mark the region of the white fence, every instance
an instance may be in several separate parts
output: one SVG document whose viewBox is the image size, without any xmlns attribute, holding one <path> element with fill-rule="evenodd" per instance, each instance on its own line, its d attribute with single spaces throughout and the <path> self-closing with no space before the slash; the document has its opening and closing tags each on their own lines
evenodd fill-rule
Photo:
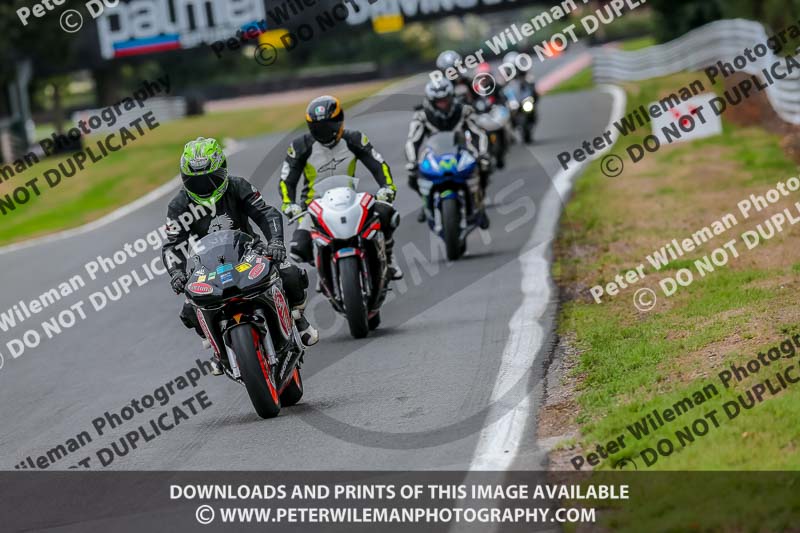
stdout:
<svg viewBox="0 0 800 533">
<path fill-rule="evenodd" d="M 766 44 L 769 37 L 763 25 L 755 21 L 736 19 L 717 21 L 696 29 L 671 42 L 635 51 L 623 51 L 606 48 L 596 50 L 594 60 L 594 75 L 597 82 L 637 81 L 687 71 L 701 70 L 720 61 L 732 63 L 735 57 L 744 54 L 746 48 L 752 49 L 758 44 Z M 800 72 L 794 72 L 784 80 L 777 80 L 766 89 L 767 98 L 778 115 L 785 121 L 792 124 L 800 124 Z M 749 63 L 739 71 L 758 76 L 764 81 L 761 71 L 782 59 L 769 50 L 766 55 Z M 779 72 L 786 73 L 782 66 Z"/>
<path fill-rule="evenodd" d="M 92 133 L 104 133 L 117 131 L 124 126 L 151 110 L 157 122 L 162 123 L 181 118 L 186 116 L 187 106 L 186 100 L 182 97 L 155 97 L 147 99 L 141 108 L 137 104 L 135 108 L 129 111 L 123 111 L 113 126 L 106 126 L 104 122 L 99 128 L 92 129 Z M 71 119 L 72 123 L 76 124 L 81 120 L 87 121 L 91 116 L 99 116 L 103 109 L 89 109 L 78 111 L 72 114 Z"/>
</svg>

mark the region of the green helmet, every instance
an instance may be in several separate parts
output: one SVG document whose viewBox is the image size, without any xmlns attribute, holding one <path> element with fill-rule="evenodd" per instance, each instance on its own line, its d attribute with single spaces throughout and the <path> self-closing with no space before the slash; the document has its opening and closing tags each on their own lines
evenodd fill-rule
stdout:
<svg viewBox="0 0 800 533">
<path fill-rule="evenodd" d="M 226 157 L 221 146 L 215 139 L 199 137 L 185 145 L 180 165 L 183 185 L 189 197 L 196 203 L 208 207 L 216 203 L 224 194 L 228 184 L 228 174 Z"/>
</svg>

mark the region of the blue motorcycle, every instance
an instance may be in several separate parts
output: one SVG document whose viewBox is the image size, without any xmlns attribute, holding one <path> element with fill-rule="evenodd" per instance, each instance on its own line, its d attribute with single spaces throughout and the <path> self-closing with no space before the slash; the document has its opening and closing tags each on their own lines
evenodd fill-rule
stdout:
<svg viewBox="0 0 800 533">
<path fill-rule="evenodd" d="M 488 229 L 488 219 L 485 213 L 476 159 L 455 132 L 440 132 L 429 137 L 419 151 L 418 164 L 419 177 L 418 182 L 429 227 L 435 233 L 445 242 L 447 259 L 452 261 L 461 257 L 466 251 L 466 239 L 469 233 L 478 227 Z"/>
</svg>

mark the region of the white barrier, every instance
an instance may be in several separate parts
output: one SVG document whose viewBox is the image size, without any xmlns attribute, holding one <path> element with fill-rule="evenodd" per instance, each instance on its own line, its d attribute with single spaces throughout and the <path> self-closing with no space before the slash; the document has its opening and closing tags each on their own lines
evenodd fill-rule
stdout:
<svg viewBox="0 0 800 533">
<path fill-rule="evenodd" d="M 683 71 L 701 70 L 720 61 L 732 62 L 735 57 L 743 54 L 746 48 L 752 49 L 758 43 L 766 44 L 769 37 L 763 25 L 752 20 L 735 19 L 716 21 L 691 31 L 676 40 L 637 51 L 624 51 L 605 48 L 594 51 L 594 76 L 597 83 L 636 81 L 668 75 Z M 800 73 L 796 72 L 782 80 L 776 80 L 765 92 L 772 107 L 783 120 L 792 124 L 800 124 Z M 760 75 L 763 68 L 768 68 L 781 58 L 770 50 L 765 56 L 747 64 L 741 71 L 753 75 Z"/>
</svg>

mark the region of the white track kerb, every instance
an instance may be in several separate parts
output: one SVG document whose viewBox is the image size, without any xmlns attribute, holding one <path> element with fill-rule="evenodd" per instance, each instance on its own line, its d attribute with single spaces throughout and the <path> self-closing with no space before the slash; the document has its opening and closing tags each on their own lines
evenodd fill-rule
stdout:
<svg viewBox="0 0 800 533">
<path fill-rule="evenodd" d="M 519 257 L 522 272 L 521 287 L 523 301 L 512 317 L 509 326 L 510 334 L 503 351 L 497 378 L 490 401 L 494 405 L 487 418 L 492 420 L 500 416 L 498 420 L 484 429 L 479 437 L 470 470 L 507 470 L 512 466 L 534 407 L 533 396 L 541 387 L 526 394 L 523 398 L 509 397 L 503 402 L 498 402 L 532 366 L 548 334 L 541 329 L 540 323 L 552 297 L 553 291 L 548 253 L 557 232 L 562 206 L 570 193 L 576 177 L 590 161 L 586 161 L 558 172 L 552 179 L 553 184 L 544 197 L 531 237 Z M 605 85 L 598 88 L 613 98 L 609 127 L 624 115 L 626 104 L 626 94 L 619 86 Z M 604 150 L 595 154 L 591 160 L 596 160 L 609 150 L 610 146 Z M 611 140 L 615 143 L 619 135 L 616 131 Z"/>
</svg>

